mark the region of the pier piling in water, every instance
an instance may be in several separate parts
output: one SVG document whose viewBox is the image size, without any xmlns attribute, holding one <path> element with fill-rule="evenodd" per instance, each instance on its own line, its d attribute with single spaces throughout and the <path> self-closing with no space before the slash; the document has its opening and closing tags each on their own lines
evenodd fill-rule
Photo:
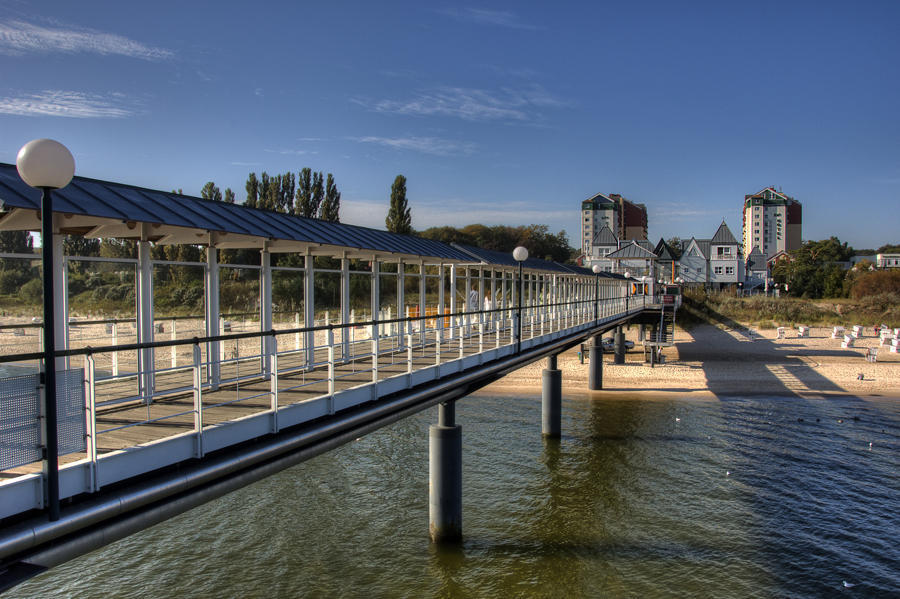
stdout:
<svg viewBox="0 0 900 599">
<path fill-rule="evenodd" d="M 552 355 L 547 357 L 547 368 L 542 371 L 542 435 L 546 437 L 559 438 L 561 434 L 561 401 L 562 373 L 557 367 L 557 355 Z"/>
<path fill-rule="evenodd" d="M 436 543 L 457 542 L 462 539 L 462 451 L 461 426 L 455 424 L 455 402 L 443 402 L 438 405 L 438 424 L 430 426 L 429 433 L 429 530 L 432 541 Z"/>
<path fill-rule="evenodd" d="M 589 360 L 589 365 L 588 386 L 589 390 L 602 390 L 602 343 L 599 335 L 591 337 L 589 348 L 590 355 Z"/>
<path fill-rule="evenodd" d="M 624 331 L 622 326 L 618 326 L 615 331 L 614 340 L 614 364 L 625 364 L 625 338 Z"/>
</svg>

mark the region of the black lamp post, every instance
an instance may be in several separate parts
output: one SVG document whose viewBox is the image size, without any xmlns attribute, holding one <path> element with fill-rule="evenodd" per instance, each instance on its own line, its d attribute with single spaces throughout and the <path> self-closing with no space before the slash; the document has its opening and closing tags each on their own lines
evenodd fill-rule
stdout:
<svg viewBox="0 0 900 599">
<path fill-rule="evenodd" d="M 528 257 L 528 250 L 522 246 L 518 246 L 513 251 L 513 257 L 518 263 L 519 290 L 517 300 L 517 325 L 516 329 L 517 339 L 517 354 L 521 349 L 522 323 L 522 299 L 524 292 L 523 267 L 523 263 Z"/>
<path fill-rule="evenodd" d="M 599 296 L 599 273 L 601 272 L 601 268 L 597 263 L 591 268 L 595 275 L 595 294 L 594 317 L 594 321 L 598 320 Z"/>
<path fill-rule="evenodd" d="M 16 162 L 19 175 L 28 185 L 42 190 L 41 211 L 42 266 L 43 272 L 43 322 L 42 326 L 44 403 L 45 423 L 45 443 L 43 459 L 47 488 L 49 519 L 54 522 L 59 519 L 58 431 L 56 391 L 56 359 L 54 314 L 52 190 L 64 187 L 71 181 L 75 167 L 74 158 L 67 148 L 58 142 L 48 139 L 38 139 L 28 143 L 19 150 Z"/>
</svg>

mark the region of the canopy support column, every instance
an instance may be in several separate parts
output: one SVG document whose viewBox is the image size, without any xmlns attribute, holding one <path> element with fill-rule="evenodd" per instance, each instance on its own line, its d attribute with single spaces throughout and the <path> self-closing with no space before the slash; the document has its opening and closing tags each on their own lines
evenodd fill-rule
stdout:
<svg viewBox="0 0 900 599">
<path fill-rule="evenodd" d="M 348 326 L 350 322 L 350 307 L 351 303 L 350 292 L 350 274 L 349 269 L 350 265 L 350 261 L 345 252 L 341 260 L 341 282 L 340 286 L 341 304 L 341 324 L 344 325 L 341 331 L 341 360 L 346 363 L 349 359 L 349 339 L 350 327 Z"/>
<path fill-rule="evenodd" d="M 304 258 L 305 273 L 304 274 L 304 327 L 313 327 L 315 324 L 315 279 L 314 256 L 308 253 Z M 304 338 L 304 346 L 307 366 L 311 367 L 315 360 L 315 335 L 314 331 L 308 331 L 303 334 Z"/>
<path fill-rule="evenodd" d="M 56 352 L 69 349 L 68 338 L 69 334 L 68 313 L 67 263 L 64 256 L 63 243 L 65 236 L 57 233 L 56 222 L 60 215 L 53 215 L 54 223 L 54 232 L 52 236 L 52 249 L 53 287 L 58 297 L 54 299 L 53 305 L 54 309 L 54 344 Z M 64 370 L 69 368 L 69 357 L 55 357 L 56 370 Z"/>
<path fill-rule="evenodd" d="M 219 271 L 217 250 L 212 242 L 207 248 L 206 285 L 206 336 L 211 337 L 220 335 L 219 308 Z M 208 379 L 213 391 L 218 388 L 220 380 L 220 341 L 212 341 L 207 344 L 207 375 Z"/>
<path fill-rule="evenodd" d="M 405 299 L 405 265 L 402 259 L 397 263 L 397 289 L 396 293 L 397 299 L 397 318 L 407 318 L 409 315 L 406 310 Z M 407 322 L 403 321 L 397 325 L 397 342 L 398 348 L 403 348 L 405 343 L 405 332 L 409 326 Z"/>
<path fill-rule="evenodd" d="M 271 254 L 266 248 L 260 251 L 260 328 L 261 332 L 271 331 L 273 327 L 273 308 L 272 285 Z M 270 357 L 273 347 L 273 338 L 271 334 L 261 337 L 262 371 L 265 378 L 269 378 L 271 374 L 271 361 Z"/>
<path fill-rule="evenodd" d="M 421 319 L 419 321 L 420 339 L 420 343 L 424 346 L 426 339 L 426 319 L 424 318 L 426 313 L 426 270 L 424 261 L 420 261 L 419 266 L 420 281 L 419 282 L 419 315 Z"/>
<path fill-rule="evenodd" d="M 450 264 L 450 307 L 451 317 L 449 335 L 449 339 L 455 339 L 455 323 L 457 308 L 457 264 Z"/>
<path fill-rule="evenodd" d="M 146 240 L 142 231 L 142 240 L 138 242 L 137 302 L 137 343 L 153 343 L 153 303 L 152 270 L 150 251 L 150 242 Z M 151 402 L 154 390 L 154 350 L 150 348 L 144 348 L 138 351 L 138 362 L 140 394 L 146 404 Z M 146 224 L 142 224 L 142 228 L 148 227 Z"/>
</svg>

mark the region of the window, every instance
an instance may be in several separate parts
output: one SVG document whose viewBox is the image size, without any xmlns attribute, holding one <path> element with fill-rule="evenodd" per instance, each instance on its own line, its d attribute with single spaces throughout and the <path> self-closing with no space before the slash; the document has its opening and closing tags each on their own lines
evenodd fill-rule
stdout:
<svg viewBox="0 0 900 599">
<path fill-rule="evenodd" d="M 726 266 L 728 267 L 725 267 L 725 274 L 729 275 L 733 275 L 734 273 L 734 267 L 730 266 Z"/>
<path fill-rule="evenodd" d="M 727 246 L 726 247 L 719 246 L 717 249 L 717 256 L 720 258 L 726 257 L 730 257 L 732 252 L 731 253 L 732 248 Z"/>
<path fill-rule="evenodd" d="M 714 267 L 714 273 L 718 275 L 721 275 L 723 271 L 723 267 L 719 266 L 715 266 L 717 267 Z"/>
</svg>

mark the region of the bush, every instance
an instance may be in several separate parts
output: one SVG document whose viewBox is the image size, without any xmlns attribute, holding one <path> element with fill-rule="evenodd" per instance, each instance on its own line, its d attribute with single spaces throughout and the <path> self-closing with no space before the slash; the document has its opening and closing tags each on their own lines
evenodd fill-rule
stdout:
<svg viewBox="0 0 900 599">
<path fill-rule="evenodd" d="M 41 279 L 32 279 L 20 287 L 18 294 L 21 299 L 28 303 L 37 304 L 41 303 L 43 300 L 43 287 Z"/>
<path fill-rule="evenodd" d="M 900 269 L 885 270 L 869 272 L 859 275 L 855 280 L 851 288 L 851 296 L 856 299 L 872 296 L 887 294 L 900 294 Z"/>
<path fill-rule="evenodd" d="M 0 271 L 0 294 L 11 295 L 17 294 L 22 286 L 31 279 L 31 275 L 26 271 L 19 269 L 12 269 Z"/>
</svg>

